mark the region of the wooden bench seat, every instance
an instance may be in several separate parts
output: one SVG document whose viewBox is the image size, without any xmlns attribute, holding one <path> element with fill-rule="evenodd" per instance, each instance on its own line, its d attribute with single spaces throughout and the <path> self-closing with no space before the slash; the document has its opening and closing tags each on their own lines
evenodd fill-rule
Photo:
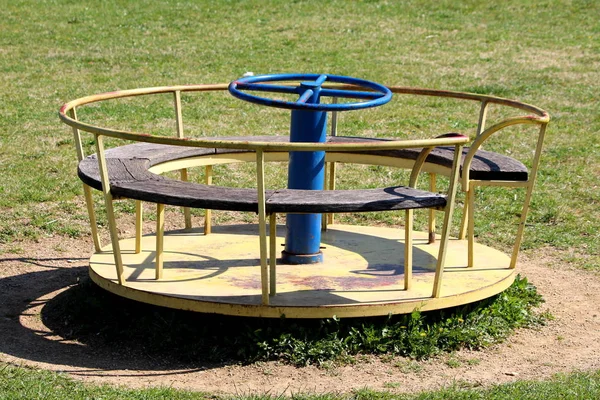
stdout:
<svg viewBox="0 0 600 400">
<path fill-rule="evenodd" d="M 132 189 L 124 189 L 123 193 L 119 195 L 121 183 L 141 181 L 148 183 L 166 179 L 148 171 L 149 167 L 165 162 L 191 157 L 240 152 L 244 150 L 184 147 L 145 143 L 136 143 L 107 150 L 106 155 L 111 184 L 117 185 L 112 188 L 114 196 L 128 197 Z M 519 181 L 526 182 L 528 178 L 528 169 L 523 163 L 510 157 L 490 151 L 479 150 L 473 159 L 470 169 L 470 179 L 486 181 Z M 78 175 L 83 182 L 100 191 L 102 187 L 96 156 L 92 155 L 80 161 Z M 426 162 L 439 165 L 451 169 L 454 149 L 450 147 L 438 147 L 433 150 L 427 158 Z M 414 160 L 418 157 L 422 149 L 416 148 L 408 149 L 368 151 L 360 153 L 381 156 Z M 387 139 L 366 138 L 358 137 L 328 137 L 328 142 L 337 143 L 356 143 L 370 141 L 382 141 Z M 260 141 L 288 141 L 288 136 L 261 136 L 259 137 L 228 137 L 223 139 L 251 140 Z M 469 147 L 463 149 L 463 160 L 469 149 Z"/>
<path fill-rule="evenodd" d="M 105 152 L 113 196 L 176 206 L 222 210 L 258 212 L 258 199 L 257 190 L 252 188 L 235 188 L 201 184 L 170 179 L 150 172 L 149 168 L 160 163 L 191 157 L 204 156 L 217 153 L 215 149 L 199 148 L 192 148 L 144 143 L 138 143 L 111 149 Z M 327 213 L 396 210 L 419 208 L 443 208 L 446 203 L 445 196 L 403 186 L 394 186 L 385 188 L 325 191 L 283 189 L 266 191 L 266 209 L 268 213 Z M 79 165 L 78 174 L 82 181 L 100 191 L 102 187 L 96 155 L 92 155 L 84 159 Z"/>
<path fill-rule="evenodd" d="M 147 170 L 151 167 L 165 162 L 186 158 L 215 154 L 215 148 L 198 148 L 166 145 L 140 142 L 106 150 L 105 154 L 111 185 L 123 182 L 148 181 L 156 181 L 165 179 L 164 177 L 152 173 Z M 78 177 L 86 184 L 98 190 L 102 190 L 102 184 L 96 155 L 92 154 L 81 161 L 78 166 Z"/>
<path fill-rule="evenodd" d="M 511 157 L 491 151 L 478 150 L 471 163 L 470 170 L 470 179 L 488 181 L 528 181 L 528 169 L 523 163 Z M 451 170 L 454 154 L 454 147 L 441 146 L 434 149 L 426 159 L 426 163 L 435 164 Z M 358 153 L 411 160 L 416 160 L 423 148 L 406 148 L 408 149 L 364 151 Z M 392 139 L 340 136 L 327 136 L 327 143 L 359 143 L 383 141 L 391 141 Z M 288 136 L 254 136 L 250 137 L 225 137 L 224 140 L 282 141 L 289 141 Z M 462 154 L 463 161 L 470 148 L 464 146 Z M 223 153 L 232 152 L 232 149 L 217 149 L 217 153 Z"/>
<path fill-rule="evenodd" d="M 528 170 L 526 166 L 518 160 L 502 154 L 484 150 L 478 150 L 472 161 L 470 168 L 470 179 L 489 181 L 528 181 Z M 451 169 L 454 155 L 454 148 L 442 146 L 434 149 L 426 159 L 426 163 L 430 163 L 442 166 Z M 369 151 L 360 153 L 389 157 L 415 160 L 421 152 L 422 148 L 411 148 L 407 149 Z M 353 142 L 376 141 L 388 141 L 392 139 L 385 139 L 354 137 L 335 136 L 328 139 L 332 142 Z M 462 160 L 471 149 L 468 147 L 464 147 L 462 153 Z"/>
<path fill-rule="evenodd" d="M 135 143 L 107 150 L 106 157 L 113 196 L 176 206 L 222 210 L 258 212 L 257 190 L 250 188 L 239 188 L 212 186 L 169 179 L 148 171 L 151 167 L 162 163 L 186 158 L 240 152 L 245 150 L 185 147 L 146 143 Z M 267 212 L 322 213 L 380 211 L 416 208 L 441 208 L 445 206 L 445 198 L 441 195 L 402 186 L 384 188 L 325 191 L 318 191 L 283 189 L 265 192 Z M 522 163 L 507 156 L 480 149 L 471 164 L 471 179 L 528 181 L 528 170 Z M 90 155 L 79 163 L 78 174 L 82 182 L 100 191 L 102 187 L 96 155 Z M 425 161 L 451 169 L 455 149 L 448 147 L 438 147 L 431 152 Z M 388 157 L 415 160 L 421 152 L 420 148 L 391 150 L 365 151 L 359 153 Z M 370 141 L 383 141 L 388 139 L 330 136 L 327 142 L 336 143 L 362 143 Z M 223 140 L 288 141 L 288 136 L 254 136 L 250 137 L 227 137 Z M 465 147 L 463 157 L 469 151 Z"/>
</svg>

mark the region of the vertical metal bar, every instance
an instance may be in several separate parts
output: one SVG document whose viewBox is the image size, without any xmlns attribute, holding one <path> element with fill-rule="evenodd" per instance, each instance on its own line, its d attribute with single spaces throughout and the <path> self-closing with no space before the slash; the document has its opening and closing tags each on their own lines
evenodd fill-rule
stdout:
<svg viewBox="0 0 600 400">
<path fill-rule="evenodd" d="M 466 189 L 465 192 L 465 199 L 463 208 L 462 212 L 463 212 L 461 220 L 461 223 L 459 233 L 459 237 L 457 237 L 461 240 L 464 240 L 466 236 L 467 232 L 468 217 L 469 209 L 468 194 L 469 190 L 465 188 L 462 189 Z M 469 185 L 470 187 L 470 182 Z"/>
<path fill-rule="evenodd" d="M 111 241 L 114 257 L 118 283 L 122 286 L 124 283 L 124 273 L 119 241 L 113 205 L 113 199 L 110 190 L 110 184 L 106 160 L 104 150 L 103 137 L 95 133 L 95 139 L 100 173 L 102 184 L 102 189 L 104 197 Z"/>
<path fill-rule="evenodd" d="M 176 121 L 176 129 L 178 138 L 184 138 L 183 122 L 181 100 L 181 91 L 174 91 L 174 101 Z M 183 207 L 184 215 L 184 219 L 185 229 L 191 229 L 192 227 L 191 212 L 189 207 Z M 189 181 L 188 180 L 188 173 L 187 169 L 180 169 L 180 179 L 185 182 Z"/>
<path fill-rule="evenodd" d="M 212 230 L 212 210 L 208 209 L 205 209 L 204 233 L 206 235 L 210 234 Z M 213 165 L 207 165 L 205 168 L 205 185 L 212 185 L 213 169 Z"/>
<path fill-rule="evenodd" d="M 135 213 L 136 219 L 135 226 L 136 230 L 135 245 L 135 253 L 138 254 L 141 252 L 142 229 L 143 225 L 143 211 L 142 202 L 136 199 L 135 204 Z"/>
<path fill-rule="evenodd" d="M 413 249 L 413 218 L 414 214 L 412 209 L 407 209 L 405 213 L 405 235 L 404 258 L 404 290 L 409 290 L 412 285 Z"/>
<path fill-rule="evenodd" d="M 329 185 L 329 190 L 335 190 L 336 186 L 336 164 L 335 162 L 331 162 L 330 164 L 329 162 L 329 170 L 328 174 L 329 178 L 328 187 Z M 334 215 L 333 213 L 329 213 L 328 215 L 327 213 L 327 223 L 329 224 L 333 224 L 334 222 Z"/>
<path fill-rule="evenodd" d="M 91 189 L 87 184 L 83 184 L 84 197 L 85 199 L 90 223 L 91 233 L 96 253 L 101 251 L 101 246 L 95 213 L 93 198 Z M 83 149 L 80 131 L 74 127 L 72 128 L 78 161 L 80 162 L 86 157 Z M 69 111 L 70 117 L 77 121 L 76 109 L 74 108 Z"/>
<path fill-rule="evenodd" d="M 269 216 L 269 237 L 270 241 L 269 250 L 270 254 L 269 259 L 270 269 L 269 267 L 270 277 L 270 295 L 273 296 L 276 294 L 276 256 L 277 258 L 276 249 L 276 214 L 272 212 Z"/>
<path fill-rule="evenodd" d="M 85 197 L 88 214 L 90 221 L 91 233 L 94 245 L 95 251 L 100 253 L 101 249 L 101 246 L 95 213 L 95 210 L 93 201 L 93 197 L 91 189 L 87 184 L 83 184 L 84 196 Z"/>
<path fill-rule="evenodd" d="M 475 185 L 469 183 L 469 187 L 467 193 L 467 211 L 468 227 L 467 231 L 468 237 L 468 262 L 467 266 L 471 268 L 474 266 L 474 220 L 475 198 Z"/>
<path fill-rule="evenodd" d="M 543 142 L 547 125 L 543 124 L 540 128 L 536 149 L 532 165 L 529 182 L 527 189 L 516 237 L 511 258 L 510 268 L 514 269 L 516 266 L 517 259 L 523 235 L 528 211 L 536 178 L 542 151 Z"/>
<path fill-rule="evenodd" d="M 414 225 L 414 211 L 411 209 L 407 209 L 405 213 L 406 217 L 405 226 L 405 255 L 404 270 L 405 280 L 404 285 L 406 290 L 410 289 L 412 282 L 413 250 L 412 246 Z M 426 159 L 433 149 L 433 147 L 425 147 L 419 154 L 413 165 L 409 180 L 409 187 L 416 188 L 419 176 Z"/>
<path fill-rule="evenodd" d="M 191 211 L 189 207 L 183 207 L 184 215 L 184 221 L 185 229 L 191 229 L 192 227 L 192 222 Z M 182 181 L 187 182 L 188 180 L 188 173 L 187 169 L 181 169 L 180 172 L 180 177 Z"/>
<path fill-rule="evenodd" d="M 74 135 L 74 139 L 78 161 L 82 161 L 85 156 L 82 143 L 81 140 L 81 135 L 78 129 L 74 127 L 72 129 Z M 69 112 L 70 117 L 77 121 L 76 109 L 74 108 L 69 111 Z"/>
<path fill-rule="evenodd" d="M 269 277 L 267 261 L 267 249 L 266 226 L 266 202 L 264 176 L 264 154 L 262 149 L 256 149 L 257 178 L 258 211 L 259 225 L 259 243 L 261 275 L 262 305 L 269 305 Z"/>
<path fill-rule="evenodd" d="M 329 190 L 329 186 L 328 181 L 329 172 L 328 167 L 330 163 L 326 162 L 325 164 L 324 175 L 324 190 Z M 330 214 L 326 213 L 327 214 L 322 214 L 321 223 L 321 230 L 322 232 L 326 232 L 328 227 L 328 218 Z"/>
<path fill-rule="evenodd" d="M 164 212 L 165 208 L 164 204 L 157 203 L 156 228 L 156 249 L 155 272 L 155 276 L 156 280 L 162 279 L 163 275 L 164 253 L 164 225 L 165 219 Z"/>
<path fill-rule="evenodd" d="M 428 243 L 431 244 L 435 243 L 436 225 L 436 209 L 429 209 L 429 212 Z M 437 175 L 433 173 L 429 173 L 429 191 L 435 193 L 437 189 L 436 185 Z"/>
<path fill-rule="evenodd" d="M 329 162 L 329 168 L 326 172 L 328 176 L 328 190 L 335 190 L 336 176 L 336 162 Z M 334 110 L 331 114 L 331 127 L 330 134 L 333 138 L 337 136 L 338 118 L 338 112 Z M 334 223 L 334 213 L 329 213 L 325 215 L 325 226 L 330 225 Z M 332 100 L 332 104 L 338 103 L 338 98 L 333 96 Z"/>
<path fill-rule="evenodd" d="M 330 133 L 333 137 L 337 136 L 337 130 L 338 112 L 334 110 L 331 114 L 331 129 Z M 337 104 L 338 102 L 338 98 L 336 97 L 332 97 L 332 104 Z"/>
<path fill-rule="evenodd" d="M 481 104 L 478 122 L 477 133 L 476 131 L 476 136 L 478 136 L 484 131 L 486 123 L 488 109 L 489 103 L 487 100 L 483 100 Z"/>
<path fill-rule="evenodd" d="M 447 203 L 443 213 L 445 213 L 441 236 L 433 288 L 432 296 L 435 298 L 440 297 L 443 272 L 447 250 L 448 243 L 455 200 L 461 161 L 462 157 L 461 157 L 463 145 L 460 144 L 455 146 L 455 154 L 447 195 Z"/>
<path fill-rule="evenodd" d="M 182 138 L 184 137 L 183 126 L 182 111 L 181 102 L 181 92 L 179 91 L 174 91 L 174 102 L 176 118 L 176 126 L 177 136 L 178 138 Z"/>
<path fill-rule="evenodd" d="M 463 176 L 462 187 L 466 194 L 465 202 L 463 208 L 463 212 L 459 232 L 459 239 L 464 240 L 468 235 L 468 266 L 473 268 L 474 258 L 474 233 L 473 229 L 474 225 L 474 193 L 475 187 L 471 184 L 468 171 L 463 171 Z M 478 138 L 485 129 L 487 115 L 490 103 L 484 99 L 481 103 L 476 134 Z"/>
</svg>

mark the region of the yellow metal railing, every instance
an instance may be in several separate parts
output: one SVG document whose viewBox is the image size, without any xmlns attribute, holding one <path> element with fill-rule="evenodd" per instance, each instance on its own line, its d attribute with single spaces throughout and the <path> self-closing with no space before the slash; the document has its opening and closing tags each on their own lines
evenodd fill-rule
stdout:
<svg viewBox="0 0 600 400">
<path fill-rule="evenodd" d="M 298 143 L 228 140 L 216 138 L 185 138 L 181 93 L 190 92 L 222 91 L 228 89 L 226 84 L 146 88 L 120 91 L 89 96 L 66 103 L 59 112 L 60 119 L 73 129 L 77 156 L 80 161 L 85 158 L 81 137 L 81 130 L 94 135 L 111 240 L 119 284 L 124 283 L 122 262 L 104 147 L 104 137 L 168 145 L 245 150 L 255 153 L 260 238 L 262 303 L 268 305 L 270 296 L 276 293 L 275 281 L 274 214 L 267 215 L 265 201 L 264 163 L 266 153 L 297 151 L 323 151 L 337 153 L 351 153 L 410 148 L 432 148 L 436 146 L 454 146 L 459 155 L 467 139 L 456 137 L 425 139 L 380 141 L 365 143 Z M 459 99 L 480 102 L 480 107 L 475 138 L 462 163 L 461 186 L 467 197 L 461 231 L 461 239 L 468 233 L 469 247 L 469 265 L 473 266 L 474 190 L 476 186 L 492 185 L 497 186 L 526 187 L 527 191 L 512 257 L 510 268 L 514 268 L 539 163 L 545 130 L 550 117 L 545 111 L 537 107 L 515 101 L 490 96 L 466 93 L 392 86 L 391 90 L 397 94 L 417 95 Z M 159 94 L 172 93 L 174 101 L 176 135 L 172 137 L 163 137 L 102 127 L 78 120 L 76 110 L 80 107 L 111 99 Z M 470 164 L 480 146 L 494 134 L 512 125 L 538 125 L 540 128 L 529 180 L 525 182 L 481 181 L 470 179 L 469 172 Z M 422 169 L 430 174 L 430 191 L 436 191 L 436 174 L 441 173 L 450 178 L 441 243 L 432 296 L 439 297 L 442 279 L 444 261 L 460 167 L 460 156 L 456 156 L 451 168 L 429 167 L 423 152 L 421 158 L 416 161 L 409 185 L 415 187 L 418 174 Z M 491 105 L 509 107 L 528 112 L 526 116 L 508 117 L 486 128 L 487 111 Z M 411 284 L 412 220 L 412 210 L 406 210 L 405 288 L 409 289 Z M 162 237 L 164 230 L 164 205 L 157 204 L 156 280 L 162 278 Z M 84 184 L 84 190 L 96 252 L 102 251 L 90 187 Z M 140 251 L 142 224 L 142 204 L 136 201 L 136 252 Z M 335 162 L 329 162 L 326 187 L 330 190 L 335 190 Z M 208 186 L 212 183 L 212 165 L 206 165 L 205 182 Z M 211 233 L 210 210 L 206 210 L 205 221 L 205 234 Z M 184 214 L 186 228 L 192 228 L 190 211 L 186 207 Z M 338 117 L 335 112 L 332 118 L 332 135 L 337 135 Z M 188 181 L 187 168 L 180 168 L 180 180 Z M 435 231 L 434 213 L 430 214 L 430 233 Z M 332 223 L 334 217 L 328 216 L 323 224 Z M 269 235 L 266 228 L 268 220 L 270 228 Z"/>
</svg>

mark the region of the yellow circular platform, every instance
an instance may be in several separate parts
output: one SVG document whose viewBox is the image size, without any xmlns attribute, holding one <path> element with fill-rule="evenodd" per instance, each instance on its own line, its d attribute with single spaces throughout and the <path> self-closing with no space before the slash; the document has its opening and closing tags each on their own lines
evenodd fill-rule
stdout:
<svg viewBox="0 0 600 400">
<path fill-rule="evenodd" d="M 133 238 L 120 241 L 124 266 L 125 285 L 118 285 L 111 245 L 90 258 L 90 277 L 100 286 L 118 295 L 147 303 L 180 309 L 240 316 L 306 318 L 352 317 L 409 313 L 416 309 L 424 311 L 465 304 L 486 298 L 505 290 L 514 281 L 515 269 L 509 269 L 510 258 L 497 250 L 475 243 L 475 267 L 467 268 L 467 241 L 449 240 L 440 298 L 432 298 L 433 283 L 438 244 L 427 244 L 426 233 L 414 232 L 414 251 L 413 283 L 410 290 L 404 290 L 403 261 L 403 229 L 396 228 L 332 225 L 322 235 L 324 263 L 309 265 L 291 265 L 277 264 L 277 294 L 271 297 L 269 306 L 261 305 L 261 292 L 258 227 L 254 225 L 213 226 L 211 235 L 204 235 L 200 229 L 166 232 L 164 239 L 164 270 L 162 279 L 155 280 L 155 235 L 143 236 L 141 253 L 134 254 L 135 242 Z M 284 229 L 282 225 L 278 230 L 277 246 L 283 246 Z"/>
</svg>

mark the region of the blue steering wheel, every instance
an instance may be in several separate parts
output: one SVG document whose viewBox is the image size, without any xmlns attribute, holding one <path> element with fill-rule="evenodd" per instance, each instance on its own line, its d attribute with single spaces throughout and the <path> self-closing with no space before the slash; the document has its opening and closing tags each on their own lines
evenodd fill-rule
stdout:
<svg viewBox="0 0 600 400">
<path fill-rule="evenodd" d="M 274 74 L 240 78 L 230 83 L 228 88 L 230 93 L 237 98 L 253 103 L 272 107 L 296 110 L 321 111 L 346 111 L 374 107 L 385 104 L 391 100 L 392 92 L 385 86 L 371 81 L 344 76 L 317 74 Z M 274 93 L 297 94 L 299 100 L 289 101 L 266 98 L 250 94 L 243 91 L 270 92 Z M 320 98 L 324 96 L 342 98 L 362 99 L 367 101 L 349 103 L 336 103 L 320 104 Z M 326 82 L 352 85 L 368 90 L 349 90 L 321 87 Z M 302 82 L 298 85 L 266 84 L 264 82 L 284 82 L 286 81 Z"/>
</svg>

